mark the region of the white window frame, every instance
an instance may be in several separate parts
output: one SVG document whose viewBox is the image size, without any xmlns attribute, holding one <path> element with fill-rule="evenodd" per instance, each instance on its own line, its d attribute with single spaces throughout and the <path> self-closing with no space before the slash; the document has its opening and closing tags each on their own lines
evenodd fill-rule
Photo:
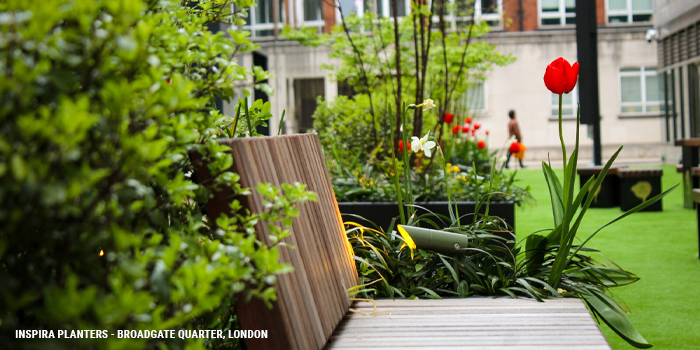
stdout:
<svg viewBox="0 0 700 350">
<path fill-rule="evenodd" d="M 475 85 L 480 84 L 482 85 L 483 95 L 483 104 L 482 108 L 477 109 L 471 108 L 468 109 L 469 113 L 480 112 L 478 113 L 483 113 L 488 111 L 488 92 L 487 94 L 488 88 L 486 79 L 481 81 L 477 81 L 470 83 Z M 469 102 L 469 94 L 472 88 L 468 88 L 466 92 L 463 96 L 467 103 Z"/>
<path fill-rule="evenodd" d="M 391 5 L 390 0 L 376 0 L 377 2 L 381 2 L 382 6 L 382 12 L 380 17 L 393 17 L 391 11 Z M 358 16 L 362 16 L 366 12 L 364 6 L 366 1 L 358 0 L 359 5 L 356 12 Z M 411 13 L 411 0 L 403 0 L 405 4 L 406 14 Z M 398 16 L 401 17 L 403 16 Z"/>
<path fill-rule="evenodd" d="M 497 0 L 497 13 L 491 13 L 481 14 L 481 0 L 474 0 L 474 11 L 473 15 L 475 23 L 479 23 L 482 21 L 498 21 L 497 25 L 492 26 L 493 29 L 503 29 L 503 0 Z M 455 16 L 453 12 L 445 14 L 445 21 L 448 22 L 450 30 L 457 30 L 457 21 L 468 21 L 473 16 Z M 432 19 L 433 23 L 439 23 L 439 15 L 434 15 Z M 455 4 L 455 0 L 449 0 L 451 7 L 454 8 Z"/>
<path fill-rule="evenodd" d="M 295 23 L 301 23 L 305 27 L 315 27 L 320 29 L 318 30 L 322 30 L 325 25 L 325 21 L 323 19 L 317 20 L 313 20 L 307 21 L 304 17 L 304 0 L 295 0 L 294 5 L 296 9 L 296 14 Z M 326 0 L 321 0 L 321 17 L 323 17 L 323 7 L 322 2 Z"/>
<path fill-rule="evenodd" d="M 542 0 L 538 0 L 538 28 L 572 27 L 576 26 L 572 24 L 566 24 L 566 18 L 575 18 L 575 12 L 567 14 L 566 10 L 565 5 L 566 0 L 557 0 L 559 3 L 559 12 L 542 12 Z M 560 24 L 543 24 L 543 19 L 550 19 L 552 18 L 556 18 L 560 19 Z M 581 0 L 584 1 L 596 1 L 594 0 Z"/>
<path fill-rule="evenodd" d="M 618 80 L 619 85 L 618 94 L 618 100 L 620 103 L 620 107 L 619 111 L 621 115 L 635 115 L 644 114 L 655 115 L 663 113 L 664 104 L 663 97 L 661 95 L 659 101 L 647 101 L 647 91 L 646 89 L 648 76 L 657 76 L 657 79 L 662 79 L 662 76 L 659 76 L 658 71 L 656 67 L 647 67 L 643 66 L 637 67 L 629 67 L 619 67 L 618 72 L 619 77 Z M 622 77 L 641 77 L 641 102 L 622 102 Z M 626 106 L 642 106 L 642 111 L 635 111 L 625 112 L 621 109 Z M 625 68 L 639 68 L 639 71 L 627 72 L 621 70 Z M 659 106 L 659 111 L 646 111 L 651 106 Z M 660 90 L 660 95 L 664 92 Z"/>
<path fill-rule="evenodd" d="M 250 6 L 248 15 L 250 19 L 250 24 L 246 25 L 240 26 L 240 29 L 250 31 L 250 38 L 269 38 L 274 36 L 272 35 L 257 35 L 257 31 L 264 30 L 274 30 L 275 26 L 274 21 L 272 22 L 259 24 L 255 22 L 256 16 L 257 6 Z M 279 21 L 277 27 L 281 30 L 283 28 L 285 21 L 285 17 L 284 2 L 282 2 L 279 11 L 280 16 Z M 271 9 L 273 5 L 274 1 L 279 1 L 277 0 L 261 0 L 264 1 L 268 1 Z"/>
<path fill-rule="evenodd" d="M 579 96 L 578 83 L 574 87 L 574 88 L 569 94 L 572 98 L 572 104 L 562 104 L 562 117 L 576 117 L 578 110 L 579 100 Z M 556 103 L 552 96 L 558 96 L 558 94 L 550 93 L 550 103 L 551 117 L 559 117 L 558 110 L 559 107 L 558 102 L 558 97 Z M 565 114 L 564 110 L 571 107 L 572 113 L 570 114 Z"/>
<path fill-rule="evenodd" d="M 610 0 L 605 0 L 605 7 L 606 11 L 605 16 L 606 20 L 606 24 L 615 25 L 622 25 L 641 24 L 639 23 L 648 24 L 652 24 L 653 22 L 654 9 L 653 8 L 653 0 L 652 3 L 652 9 L 643 11 L 634 11 L 632 8 L 632 4 L 633 0 L 626 0 L 627 4 L 627 9 L 623 10 L 609 10 L 609 4 Z M 633 22 L 633 14 L 649 14 L 653 17 L 648 21 L 642 22 Z M 612 22 L 612 24 L 609 20 L 610 16 L 621 16 L 626 14 L 627 18 L 627 22 L 622 23 Z"/>
</svg>

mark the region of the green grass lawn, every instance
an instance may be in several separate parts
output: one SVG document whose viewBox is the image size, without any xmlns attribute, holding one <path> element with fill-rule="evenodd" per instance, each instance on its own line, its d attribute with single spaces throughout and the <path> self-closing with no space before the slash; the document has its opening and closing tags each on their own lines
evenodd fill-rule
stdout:
<svg viewBox="0 0 700 350">
<path fill-rule="evenodd" d="M 631 310 L 630 318 L 642 335 L 658 349 L 700 349 L 700 261 L 698 257 L 698 230 L 695 210 L 683 209 L 681 185 L 676 190 L 663 199 L 664 212 L 636 213 L 604 229 L 587 245 L 597 249 L 624 268 L 638 275 L 642 279 L 631 285 L 615 289 L 616 295 L 621 298 Z M 517 177 L 520 185 L 530 185 L 536 202 L 516 211 L 517 232 L 520 239 L 533 232 L 553 225 L 550 200 L 542 170 L 538 168 L 519 170 Z M 622 213 L 619 208 L 604 209 L 589 209 L 577 237 L 583 239 L 600 226 Z M 613 349 L 634 349 L 602 323 L 601 328 Z M 662 189 L 667 189 L 681 182 L 681 175 L 675 172 L 675 166 L 665 166 Z M 559 168 L 558 177 L 563 172 Z"/>
</svg>

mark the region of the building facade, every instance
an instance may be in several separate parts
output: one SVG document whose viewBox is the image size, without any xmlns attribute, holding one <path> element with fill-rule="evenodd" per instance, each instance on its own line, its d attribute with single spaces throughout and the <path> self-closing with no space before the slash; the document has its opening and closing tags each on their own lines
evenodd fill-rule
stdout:
<svg viewBox="0 0 700 350">
<path fill-rule="evenodd" d="M 507 140 L 508 110 L 515 109 L 522 131 L 524 144 L 528 146 L 527 159 L 560 158 L 558 131 L 558 99 L 545 88 L 542 80 L 546 66 L 560 55 L 571 62 L 576 61 L 575 0 L 478 0 L 473 4 L 475 20 L 488 22 L 493 30 L 479 40 L 487 40 L 501 53 L 514 55 L 516 62 L 504 67 L 495 67 L 478 89 L 476 118 L 490 133 L 490 148 L 499 147 Z M 647 39 L 648 31 L 654 27 L 654 0 L 597 0 L 597 10 L 600 96 L 601 128 L 604 160 L 621 145 L 625 146 L 620 158 L 677 161 L 680 152 L 668 143 L 663 84 L 664 80 L 657 63 L 657 41 Z M 271 120 L 271 130 L 278 130 L 281 111 L 287 109 L 283 129 L 287 132 L 304 132 L 310 128 L 317 95 L 330 99 L 344 93 L 345 87 L 329 78 L 321 65 L 338 63 L 328 59 L 329 47 L 310 48 L 278 37 L 283 25 L 313 27 L 326 31 L 341 20 L 341 11 L 328 2 L 320 0 L 256 0 L 258 5 L 252 12 L 248 27 L 260 49 L 251 55 L 244 56 L 241 63 L 247 66 L 261 65 L 277 76 L 269 82 L 276 91 L 270 98 L 276 119 Z M 339 0 L 343 15 L 368 11 L 389 17 L 389 0 Z M 564 132 L 573 140 L 578 89 L 564 97 Z M 586 126 L 582 126 L 581 159 L 592 158 L 592 140 L 586 137 Z M 405 14 L 410 7 L 410 0 L 400 1 L 398 8 L 399 15 Z M 447 17 L 453 24 L 455 18 Z"/>
<path fill-rule="evenodd" d="M 665 140 L 669 142 L 679 139 L 700 137 L 700 1 L 694 0 L 657 0 L 655 27 L 659 45 L 658 56 L 659 70 L 663 75 L 663 83 L 665 87 L 666 106 L 665 121 Z"/>
</svg>

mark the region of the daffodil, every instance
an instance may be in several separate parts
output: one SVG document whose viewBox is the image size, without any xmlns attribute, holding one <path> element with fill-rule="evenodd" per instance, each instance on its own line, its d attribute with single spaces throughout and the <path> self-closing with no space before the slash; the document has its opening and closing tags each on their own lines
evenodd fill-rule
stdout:
<svg viewBox="0 0 700 350">
<path fill-rule="evenodd" d="M 436 107 L 433 100 L 431 99 L 426 99 L 420 104 L 415 106 L 416 108 L 421 107 L 423 107 L 423 111 L 426 111 Z"/>
<path fill-rule="evenodd" d="M 425 153 L 426 157 L 431 157 L 431 151 L 437 144 L 433 141 L 428 140 L 430 131 L 423 138 L 419 138 L 415 136 L 412 136 L 411 147 L 412 150 L 417 153 L 421 151 Z"/>
</svg>

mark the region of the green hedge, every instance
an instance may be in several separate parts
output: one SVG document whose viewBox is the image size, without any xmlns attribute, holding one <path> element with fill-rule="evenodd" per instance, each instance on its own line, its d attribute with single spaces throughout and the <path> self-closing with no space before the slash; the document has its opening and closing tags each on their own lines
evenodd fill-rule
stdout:
<svg viewBox="0 0 700 350">
<path fill-rule="evenodd" d="M 195 149 L 206 156 L 215 179 L 207 185 L 231 185 L 240 196 L 250 192 L 237 184 L 237 175 L 226 171 L 232 160 L 215 141 L 233 121 L 213 109 L 214 98 L 231 99 L 239 81 L 259 81 L 267 77 L 266 72 L 247 70 L 236 63 L 235 55 L 255 48 L 243 31 L 213 34 L 207 30 L 209 24 L 218 21 L 243 23 L 244 10 L 252 4 L 252 0 L 203 0 L 195 3 L 147 0 L 10 0 L 0 3 L 0 239 L 0 348 L 102 349 L 234 347 L 236 342 L 217 340 L 125 340 L 107 339 L 15 339 L 15 329 L 85 330 L 227 329 L 236 325 L 231 304 L 237 295 L 273 300 L 275 275 L 291 268 L 279 263 L 276 247 L 267 248 L 255 240 L 253 225 L 261 216 L 242 211 L 237 200 L 230 205 L 239 214 L 221 221 L 217 229 L 203 217 L 200 204 L 210 196 L 209 190 L 192 182 L 188 151 Z M 300 187 L 291 185 L 284 191 L 262 186 L 265 195 L 273 193 L 271 211 L 262 216 L 272 222 L 289 216 L 293 204 L 311 197 Z M 269 117 L 269 106 L 258 103 L 250 108 L 253 127 Z M 241 137 L 248 129 L 248 123 L 239 123 L 238 129 L 227 134 Z"/>
</svg>

